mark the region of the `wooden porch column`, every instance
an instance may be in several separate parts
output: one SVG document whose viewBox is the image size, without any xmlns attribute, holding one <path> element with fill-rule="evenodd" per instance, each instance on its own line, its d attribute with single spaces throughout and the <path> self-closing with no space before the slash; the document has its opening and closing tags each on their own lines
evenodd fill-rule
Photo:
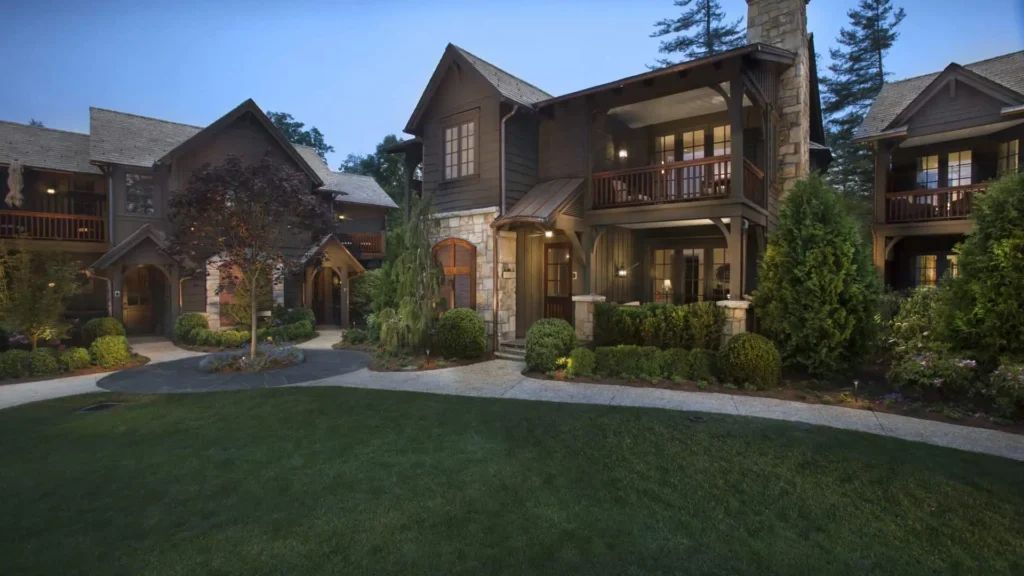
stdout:
<svg viewBox="0 0 1024 576">
<path fill-rule="evenodd" d="M 735 301 L 742 300 L 743 278 L 744 275 L 743 270 L 743 218 L 738 216 L 732 218 L 729 225 L 728 248 L 728 260 L 730 273 L 729 290 L 729 299 Z"/>
<path fill-rule="evenodd" d="M 732 77 L 730 84 L 730 97 L 728 101 L 728 111 L 731 129 L 731 199 L 736 200 L 742 200 L 744 196 L 744 167 L 743 162 L 744 144 L 743 109 L 744 85 L 742 77 L 738 71 Z"/>
<path fill-rule="evenodd" d="M 886 237 L 874 230 L 872 231 L 873 241 L 873 259 L 874 265 L 884 284 L 885 282 L 885 266 L 887 253 Z"/>
<path fill-rule="evenodd" d="M 594 285 L 592 277 L 594 246 L 595 248 L 595 233 L 592 226 L 587 226 L 582 236 L 582 254 L 583 258 L 582 283 L 582 294 L 592 294 L 593 285 Z"/>
<path fill-rule="evenodd" d="M 874 222 L 881 224 L 886 222 L 886 194 L 888 190 L 888 177 L 891 155 L 891 150 L 887 142 L 883 141 L 879 141 L 873 146 L 874 168 Z"/>
<path fill-rule="evenodd" d="M 346 329 L 350 328 L 349 323 L 349 283 L 347 266 L 333 268 L 339 278 L 340 300 L 339 304 L 340 308 L 340 312 L 339 316 L 341 328 Z"/>
</svg>

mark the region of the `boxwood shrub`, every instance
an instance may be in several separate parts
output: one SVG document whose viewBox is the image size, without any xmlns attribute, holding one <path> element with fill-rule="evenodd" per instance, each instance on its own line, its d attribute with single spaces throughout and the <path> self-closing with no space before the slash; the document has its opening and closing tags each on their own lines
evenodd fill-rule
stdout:
<svg viewBox="0 0 1024 576">
<path fill-rule="evenodd" d="M 78 347 L 72 347 L 61 351 L 58 355 L 57 359 L 62 370 L 66 372 L 70 372 L 90 367 L 92 362 L 89 351 L 84 348 Z"/>
<path fill-rule="evenodd" d="M 29 375 L 31 371 L 31 366 L 30 362 L 31 356 L 28 351 L 17 349 L 13 349 L 5 352 L 0 357 L 0 377 L 7 378 L 21 378 Z"/>
<path fill-rule="evenodd" d="M 601 346 L 627 345 L 650 346 L 666 349 L 673 348 L 718 350 L 725 319 L 724 311 L 712 302 L 698 302 L 684 305 L 647 303 L 641 306 L 625 306 L 609 303 L 598 303 L 595 310 L 595 343 Z"/>
<path fill-rule="evenodd" d="M 94 318 L 88 321 L 83 328 L 83 335 L 86 343 L 90 344 L 98 338 L 106 336 L 125 336 L 126 332 L 122 323 L 114 317 L 102 317 L 100 318 Z"/>
<path fill-rule="evenodd" d="M 557 367 L 559 359 L 567 357 L 577 344 L 575 332 L 572 326 L 563 319 L 542 319 L 535 322 L 527 332 L 526 345 L 526 366 L 531 370 L 546 372 L 554 371 Z"/>
<path fill-rule="evenodd" d="M 89 351 L 94 363 L 105 368 L 108 368 L 123 365 L 129 361 L 131 357 L 131 353 L 127 340 L 124 336 L 111 336 L 98 337 L 90 346 Z"/>
<path fill-rule="evenodd" d="M 778 386 L 781 381 L 781 359 L 779 353 L 772 342 L 763 336 L 751 333 L 743 333 L 731 337 L 719 356 L 719 360 L 723 376 L 729 382 L 740 385 L 752 385 L 760 389 L 770 389 Z"/>
<path fill-rule="evenodd" d="M 466 308 L 455 308 L 444 313 L 437 323 L 435 339 L 438 350 L 442 356 L 450 358 L 478 358 L 486 352 L 486 333 L 484 325 L 476 311 Z"/>
<path fill-rule="evenodd" d="M 269 338 L 276 342 L 285 341 L 296 341 L 310 338 L 313 334 L 313 324 L 307 320 L 303 320 L 298 322 L 276 327 L 259 329 L 257 333 L 257 340 L 264 341 Z"/>
<path fill-rule="evenodd" d="M 31 376 L 43 376 L 57 374 L 60 370 L 60 366 L 58 362 L 55 350 L 47 348 L 38 348 L 30 352 L 29 364 Z"/>
<path fill-rule="evenodd" d="M 585 377 L 593 376 L 596 365 L 596 356 L 594 352 L 584 347 L 577 347 L 570 353 L 566 367 L 566 376 L 570 378 Z"/>
<path fill-rule="evenodd" d="M 300 307 L 288 310 L 281 319 L 285 325 L 294 324 L 303 321 L 307 321 L 311 326 L 315 325 L 316 321 L 314 312 L 311 309 Z"/>
<path fill-rule="evenodd" d="M 209 330 L 208 320 L 204 314 L 196 313 L 186 313 L 180 315 L 175 322 L 174 331 L 174 337 L 177 342 L 189 344 L 195 344 L 193 333 L 199 330 Z"/>
</svg>

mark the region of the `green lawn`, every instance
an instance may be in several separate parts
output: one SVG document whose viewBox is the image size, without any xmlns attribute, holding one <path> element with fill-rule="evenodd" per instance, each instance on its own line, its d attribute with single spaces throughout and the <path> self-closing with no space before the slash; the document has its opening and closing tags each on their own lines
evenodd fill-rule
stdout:
<svg viewBox="0 0 1024 576">
<path fill-rule="evenodd" d="M 707 423 L 690 423 L 687 414 L 668 411 L 539 403 L 341 389 L 281 389 L 204 395 L 76 397 L 0 411 L 0 574 L 492 574 L 1024 574 L 1024 463 L 825 428 L 802 431 L 790 423 L 709 415 Z M 74 409 L 110 397 L 129 403 L 106 412 L 76 415 Z"/>
</svg>

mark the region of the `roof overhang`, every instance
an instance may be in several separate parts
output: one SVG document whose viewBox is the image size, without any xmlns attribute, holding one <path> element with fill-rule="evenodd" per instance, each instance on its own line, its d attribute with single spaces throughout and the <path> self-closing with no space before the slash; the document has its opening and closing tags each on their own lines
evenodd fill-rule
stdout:
<svg viewBox="0 0 1024 576">
<path fill-rule="evenodd" d="M 208 140 L 215 134 L 222 130 L 235 120 L 247 113 L 251 113 L 271 135 L 286 153 L 312 181 L 314 189 L 323 186 L 324 182 L 315 171 L 296 150 L 280 130 L 269 119 L 266 115 L 252 99 L 248 99 L 238 106 L 190 138 L 180 144 L 156 161 L 155 165 L 168 164 L 184 152 Z"/>
<path fill-rule="evenodd" d="M 492 226 L 499 227 L 519 223 L 525 223 L 543 226 L 549 226 L 578 198 L 582 195 L 585 182 L 585 178 L 560 178 L 539 182 L 533 187 L 510 209 L 501 217 L 492 222 Z"/>
<path fill-rule="evenodd" d="M 1024 118 L 1020 118 L 996 123 L 950 131 L 941 132 L 908 138 L 899 144 L 899 148 L 907 148 L 932 144 L 936 143 L 984 136 L 996 133 L 1001 131 L 1024 123 Z"/>
<path fill-rule="evenodd" d="M 310 264 L 315 258 L 319 257 L 325 260 L 329 260 L 332 253 L 337 255 L 351 265 L 350 270 L 358 274 L 365 272 L 365 268 L 337 238 L 333 233 L 325 236 L 319 241 L 313 244 L 302 257 L 300 261 L 304 266 Z"/>
<path fill-rule="evenodd" d="M 905 125 L 873 134 L 860 137 L 854 139 L 854 143 L 866 143 L 881 140 L 893 139 L 898 138 L 902 138 L 906 136 L 908 131 L 908 126 Z"/>
<path fill-rule="evenodd" d="M 706 66 L 711 66 L 735 59 L 748 58 L 778 63 L 785 66 L 792 66 L 795 61 L 796 57 L 792 52 L 762 43 L 754 43 L 710 56 L 681 63 L 675 65 L 628 77 L 539 102 L 533 106 L 538 109 L 544 108 L 560 102 L 649 82 L 655 79 Z"/>
</svg>

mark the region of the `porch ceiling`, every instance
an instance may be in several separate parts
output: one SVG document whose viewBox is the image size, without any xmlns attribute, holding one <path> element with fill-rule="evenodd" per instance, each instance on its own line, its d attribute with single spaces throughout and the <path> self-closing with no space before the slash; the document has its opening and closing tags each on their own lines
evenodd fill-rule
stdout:
<svg viewBox="0 0 1024 576">
<path fill-rule="evenodd" d="M 633 129 L 683 118 L 689 118 L 726 111 L 727 103 L 721 95 L 711 88 L 705 87 L 638 102 L 610 109 L 608 115 L 617 118 Z M 725 93 L 729 93 L 731 83 L 725 82 L 720 85 Z M 744 95 L 744 106 L 752 106 L 751 101 Z"/>
<path fill-rule="evenodd" d="M 623 224 L 619 227 L 630 229 L 649 229 L 668 228 L 683 227 L 706 226 L 715 224 L 711 219 L 694 219 L 692 220 L 680 220 L 656 222 L 650 222 L 630 224 Z M 728 224 L 732 219 L 723 217 L 722 222 Z"/>
</svg>

